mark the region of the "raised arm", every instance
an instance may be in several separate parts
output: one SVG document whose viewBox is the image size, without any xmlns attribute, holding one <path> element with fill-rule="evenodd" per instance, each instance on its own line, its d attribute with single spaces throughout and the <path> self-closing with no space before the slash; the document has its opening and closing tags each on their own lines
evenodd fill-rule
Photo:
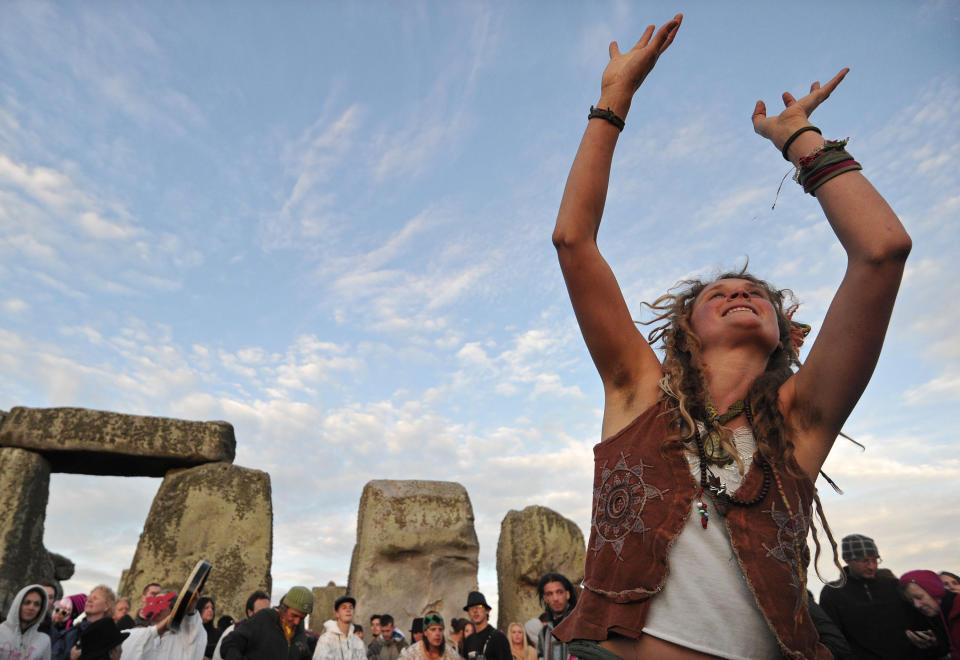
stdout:
<svg viewBox="0 0 960 660">
<path fill-rule="evenodd" d="M 636 409 L 638 399 L 649 399 L 647 405 L 652 404 L 660 374 L 659 361 L 633 322 L 619 286 L 609 266 L 600 254 L 597 243 L 597 236 L 605 202 L 613 153 L 620 131 L 613 123 L 601 118 L 594 118 L 589 121 L 567 180 L 553 236 L 565 282 L 585 341 L 603 382 L 607 398 L 603 434 L 604 438 L 619 428 L 616 414 L 611 416 L 611 408 L 624 407 Z M 611 111 L 622 120 L 627 117 L 635 93 L 654 66 L 658 58 L 671 44 L 683 17 L 679 14 L 654 34 L 654 26 L 649 26 L 635 46 L 626 53 L 621 53 L 616 42 L 610 44 L 610 60 L 603 74 L 597 108 Z"/>
<path fill-rule="evenodd" d="M 824 182 L 814 193 L 847 255 L 847 267 L 842 281 L 830 305 L 823 324 L 804 364 L 781 390 L 780 402 L 788 422 L 796 431 L 796 458 L 808 475 L 816 475 L 847 418 L 869 382 L 879 356 L 911 244 L 910 238 L 892 209 L 859 171 L 848 171 Z M 798 100 L 788 93 L 783 94 L 785 110 L 777 117 L 767 117 L 765 106 L 761 100 L 755 107 L 753 121 L 756 132 L 769 139 L 781 150 L 789 137 L 810 124 L 809 116 L 818 105 L 827 99 L 849 71 L 845 68 L 823 88 L 815 81 L 808 95 Z M 790 143 L 787 155 L 794 164 L 824 144 L 824 138 L 808 129 Z"/>
</svg>

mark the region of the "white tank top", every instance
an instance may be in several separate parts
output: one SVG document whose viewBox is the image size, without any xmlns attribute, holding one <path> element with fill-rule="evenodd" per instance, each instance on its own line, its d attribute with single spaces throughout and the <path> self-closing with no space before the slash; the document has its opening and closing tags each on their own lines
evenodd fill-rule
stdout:
<svg viewBox="0 0 960 660">
<path fill-rule="evenodd" d="M 662 592 L 653 598 L 643 632 L 670 642 L 705 653 L 736 660 L 755 660 L 781 657 L 778 645 L 746 582 L 731 544 L 724 518 L 719 515 L 709 494 L 704 491 L 703 498 L 709 513 L 709 525 L 703 530 L 695 498 L 684 528 L 675 540 L 668 557 L 669 572 Z M 734 441 L 746 471 L 750 469 L 757 444 L 749 427 L 741 427 L 734 430 Z M 739 489 L 743 478 L 734 462 L 723 468 L 709 467 L 731 494 Z M 696 483 L 700 481 L 700 463 L 698 455 L 687 452 L 687 458 Z M 698 422 L 702 437 L 706 434 L 704 427 Z"/>
</svg>

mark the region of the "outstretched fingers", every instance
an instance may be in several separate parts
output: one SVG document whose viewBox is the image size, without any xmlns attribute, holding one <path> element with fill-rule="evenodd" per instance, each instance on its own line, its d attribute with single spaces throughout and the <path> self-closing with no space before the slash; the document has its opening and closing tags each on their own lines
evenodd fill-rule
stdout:
<svg viewBox="0 0 960 660">
<path fill-rule="evenodd" d="M 644 48 L 649 44 L 650 40 L 654 33 L 655 25 L 648 25 L 641 37 L 635 45 L 633 50 L 638 50 Z"/>
<path fill-rule="evenodd" d="M 828 98 L 844 78 L 849 71 L 849 68 L 844 68 L 832 79 L 824 86 L 820 86 L 819 81 L 815 81 L 811 86 L 810 93 L 801 100 L 801 105 L 808 116 L 813 112 L 813 110 Z"/>
<path fill-rule="evenodd" d="M 826 96 L 829 96 L 845 77 L 850 70 L 849 67 L 845 67 L 832 79 L 822 89 L 826 94 Z M 816 83 L 819 87 L 820 84 Z"/>
<path fill-rule="evenodd" d="M 661 27 L 654 40 L 654 44 L 659 55 L 663 53 L 672 43 L 678 31 L 683 18 L 683 14 L 677 14 L 673 19 Z"/>
<path fill-rule="evenodd" d="M 752 121 L 755 132 L 762 135 L 760 129 L 760 125 L 766 118 L 766 108 L 765 104 L 762 100 L 758 100 L 755 106 L 752 117 Z"/>
</svg>

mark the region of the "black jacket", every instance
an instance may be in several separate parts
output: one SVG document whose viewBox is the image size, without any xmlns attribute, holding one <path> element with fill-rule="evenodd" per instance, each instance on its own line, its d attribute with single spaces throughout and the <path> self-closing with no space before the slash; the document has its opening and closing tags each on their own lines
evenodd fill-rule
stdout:
<svg viewBox="0 0 960 660">
<path fill-rule="evenodd" d="M 227 660 L 312 660 L 308 644 L 303 622 L 299 624 L 289 645 L 281 627 L 277 610 L 273 608 L 267 608 L 259 611 L 249 618 L 237 624 L 234 630 L 221 643 L 221 655 Z"/>
<path fill-rule="evenodd" d="M 478 660 L 481 655 L 487 660 L 512 660 L 509 642 L 504 634 L 489 624 L 483 631 L 475 633 L 464 640 L 464 651 L 467 655 L 468 660 Z"/>
<path fill-rule="evenodd" d="M 906 638 L 906 631 L 926 628 L 923 621 L 918 620 L 918 614 L 906 601 L 901 594 L 897 580 L 888 578 L 863 579 L 851 576 L 846 566 L 847 582 L 843 587 L 836 588 L 828 585 L 823 588 L 820 595 L 820 605 L 841 630 L 857 658 L 869 660 L 918 660 L 932 657 L 929 651 L 918 649 Z"/>
</svg>

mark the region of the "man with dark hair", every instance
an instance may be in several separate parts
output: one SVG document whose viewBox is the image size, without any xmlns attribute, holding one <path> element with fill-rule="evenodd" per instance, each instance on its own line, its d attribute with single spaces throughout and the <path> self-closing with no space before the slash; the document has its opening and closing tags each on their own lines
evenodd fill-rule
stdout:
<svg viewBox="0 0 960 660">
<path fill-rule="evenodd" d="M 467 612 L 476 632 L 464 640 L 464 650 L 467 655 L 468 660 L 511 660 L 512 656 L 509 642 L 504 634 L 489 624 L 489 614 L 492 608 L 487 604 L 484 594 L 478 591 L 471 591 L 468 597 L 467 604 L 463 609 Z"/>
<path fill-rule="evenodd" d="M 423 620 L 420 616 L 412 620 L 410 634 L 411 632 L 411 639 L 410 644 L 413 645 L 422 640 L 424 636 Z"/>
<path fill-rule="evenodd" d="M 367 648 L 367 656 L 368 660 L 397 660 L 400 654 L 408 645 L 407 641 L 401 637 L 394 636 L 394 620 L 392 616 L 388 614 L 380 614 L 380 634 L 379 638 L 375 638 Z"/>
<path fill-rule="evenodd" d="M 140 597 L 141 603 L 141 607 L 138 611 L 135 618 L 135 623 L 137 627 L 145 627 L 150 625 L 150 621 L 143 615 L 143 609 L 146 605 L 148 599 L 156 597 L 161 591 L 163 586 L 158 583 L 152 582 L 145 586 Z"/>
<path fill-rule="evenodd" d="M 43 619 L 40 624 L 38 631 L 49 635 L 51 630 L 52 620 L 52 614 L 54 603 L 62 597 L 62 591 L 58 585 L 42 582 L 40 583 L 46 592 L 48 597 L 47 606 Z"/>
<path fill-rule="evenodd" d="M 567 645 L 554 638 L 552 634 L 553 629 L 566 617 L 576 604 L 577 600 L 575 591 L 569 580 L 562 574 L 552 572 L 543 575 L 539 581 L 537 591 L 539 599 L 544 608 L 544 612 L 540 619 L 545 623 L 539 631 L 537 648 L 538 656 L 541 660 L 567 660 L 569 656 Z"/>
<path fill-rule="evenodd" d="M 304 586 L 296 586 L 291 588 L 281 600 L 279 607 L 262 609 L 246 620 L 223 639 L 221 652 L 225 660 L 310 660 L 311 655 L 304 625 L 304 618 L 312 612 L 314 600 L 312 592 Z"/>
<path fill-rule="evenodd" d="M 838 581 L 824 587 L 820 595 L 820 606 L 838 626 L 857 657 L 896 660 L 927 657 L 924 651 L 914 646 L 906 636 L 906 629 L 922 629 L 930 627 L 915 619 L 915 614 L 901 595 L 897 580 L 877 576 L 878 565 L 881 561 L 876 543 L 869 537 L 857 533 L 843 537 L 841 546 L 846 582 Z"/>
<path fill-rule="evenodd" d="M 223 641 L 236 627 L 247 620 L 259 611 L 270 607 L 270 596 L 264 590 L 256 590 L 250 594 L 246 602 L 245 609 L 245 618 L 235 622 L 223 630 L 211 657 L 211 660 L 225 660 L 221 651 Z"/>
<path fill-rule="evenodd" d="M 372 614 L 369 619 L 370 627 L 370 644 L 380 638 L 381 632 L 381 614 Z"/>
</svg>

